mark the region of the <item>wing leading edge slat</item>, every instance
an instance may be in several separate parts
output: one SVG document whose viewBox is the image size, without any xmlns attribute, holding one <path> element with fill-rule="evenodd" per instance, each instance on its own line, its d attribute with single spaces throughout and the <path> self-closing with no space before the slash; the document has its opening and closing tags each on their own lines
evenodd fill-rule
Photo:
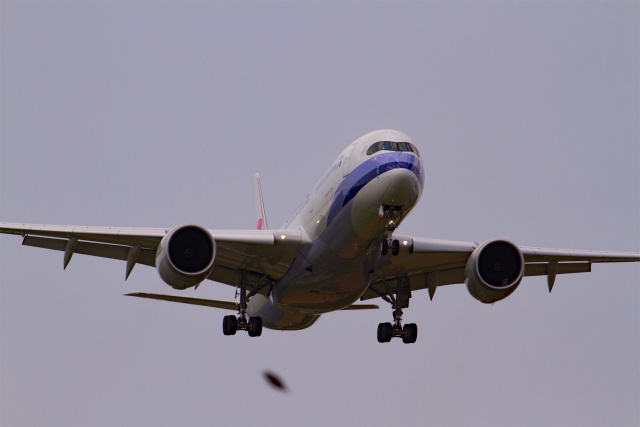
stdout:
<svg viewBox="0 0 640 427">
<path fill-rule="evenodd" d="M 562 249 L 527 247 L 520 247 L 526 263 L 535 262 L 542 262 L 557 261 L 561 262 L 576 261 L 590 262 L 594 263 L 603 262 L 633 262 L 640 261 L 640 254 L 629 252 L 618 252 L 596 251 Z"/>
</svg>

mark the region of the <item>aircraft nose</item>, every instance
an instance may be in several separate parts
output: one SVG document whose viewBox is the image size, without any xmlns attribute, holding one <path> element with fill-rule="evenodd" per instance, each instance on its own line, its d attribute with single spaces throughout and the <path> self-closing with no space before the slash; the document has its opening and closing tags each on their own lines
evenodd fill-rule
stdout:
<svg viewBox="0 0 640 427">
<path fill-rule="evenodd" d="M 380 200 L 381 204 L 393 206 L 403 206 L 407 207 L 412 206 L 418 201 L 421 193 L 421 188 L 419 180 L 415 173 L 408 169 L 400 168 L 388 171 L 383 175 L 388 184 L 386 190 Z"/>
</svg>

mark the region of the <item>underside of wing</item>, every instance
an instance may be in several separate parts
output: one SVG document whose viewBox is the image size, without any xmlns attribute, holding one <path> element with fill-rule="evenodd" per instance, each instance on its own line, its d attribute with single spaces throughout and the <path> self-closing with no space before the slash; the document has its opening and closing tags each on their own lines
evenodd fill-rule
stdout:
<svg viewBox="0 0 640 427">
<path fill-rule="evenodd" d="M 433 292 L 437 286 L 460 283 L 464 283 L 464 267 L 473 250 L 477 247 L 477 243 L 420 238 L 414 238 L 406 236 L 395 235 L 394 237 L 400 241 L 400 250 L 398 256 L 388 256 L 376 279 L 362 296 L 361 301 L 379 297 L 397 292 L 398 284 L 408 281 L 411 291 L 426 289 L 430 284 Z"/>
<path fill-rule="evenodd" d="M 136 264 L 141 264 L 156 267 L 158 263 L 158 252 L 163 242 L 179 228 L 193 228 L 209 234 L 214 243 L 211 255 L 213 262 L 211 270 L 203 277 L 208 279 L 235 286 L 238 279 L 238 271 L 243 271 L 247 276 L 247 283 L 250 289 L 257 284 L 282 277 L 288 270 L 302 239 L 301 230 L 205 230 L 198 226 L 186 225 L 171 228 L 95 227 L 0 223 L 0 233 L 22 235 L 24 245 L 64 252 L 63 265 L 66 269 L 74 253 L 126 261 L 126 279 Z"/>
<path fill-rule="evenodd" d="M 234 286 L 237 286 L 238 271 L 243 271 L 248 274 L 246 278 L 250 288 L 266 280 L 273 281 L 282 277 L 288 271 L 302 241 L 302 234 L 299 229 L 292 230 L 249 230 L 240 232 L 249 236 L 254 235 L 264 239 L 258 242 L 249 240 L 241 241 L 229 239 L 232 235 L 225 231 L 209 230 L 216 241 L 218 250 L 216 256 L 215 266 L 208 279 Z"/>
<path fill-rule="evenodd" d="M 505 242 L 515 247 L 517 252 L 521 254 L 523 266 L 521 276 L 532 276 L 547 275 L 550 291 L 553 286 L 557 274 L 591 272 L 591 263 L 614 262 L 629 262 L 640 261 L 640 253 L 591 251 L 528 247 L 517 247 L 505 241 L 496 240 L 483 243 L 452 241 L 396 236 L 400 243 L 399 255 L 388 257 L 378 275 L 367 291 L 362 295 L 361 300 L 383 297 L 395 293 L 407 283 L 411 291 L 428 288 L 432 299 L 437 286 L 464 283 L 467 279 L 467 265 L 472 257 L 474 261 L 479 250 L 494 242 Z"/>
</svg>

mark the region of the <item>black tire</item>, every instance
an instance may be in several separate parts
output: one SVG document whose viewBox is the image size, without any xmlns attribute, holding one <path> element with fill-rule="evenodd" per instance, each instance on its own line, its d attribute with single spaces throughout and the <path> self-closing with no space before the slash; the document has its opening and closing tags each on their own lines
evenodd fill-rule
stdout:
<svg viewBox="0 0 640 427">
<path fill-rule="evenodd" d="M 399 245 L 399 241 L 397 240 L 393 240 L 391 250 L 393 256 L 397 256 L 399 253 L 400 246 Z"/>
<path fill-rule="evenodd" d="M 391 324 L 391 323 L 386 322 L 388 323 L 380 323 L 378 326 L 377 338 L 380 343 L 390 342 L 393 335 L 393 328 Z"/>
<path fill-rule="evenodd" d="M 250 328 L 248 332 L 249 336 L 253 337 L 257 337 L 261 335 L 262 329 L 262 321 L 261 317 L 251 317 L 249 320 Z"/>
<path fill-rule="evenodd" d="M 388 242 L 386 239 L 382 241 L 381 248 L 381 255 L 385 256 L 386 254 L 387 256 L 389 245 L 388 247 Z"/>
<path fill-rule="evenodd" d="M 415 343 L 417 339 L 417 335 L 418 331 L 417 329 L 417 325 L 413 323 L 409 323 L 411 324 L 405 324 L 404 329 L 403 327 L 403 332 L 405 332 L 405 336 L 403 336 L 403 342 L 406 343 Z"/>
<path fill-rule="evenodd" d="M 222 330 L 223 328 L 223 334 L 226 336 L 230 335 L 229 331 L 228 322 L 228 316 L 224 316 L 223 321 Z"/>
<path fill-rule="evenodd" d="M 230 315 L 229 316 L 225 316 L 223 320 L 223 334 L 226 335 L 235 335 L 237 328 L 238 324 L 236 316 Z"/>
<path fill-rule="evenodd" d="M 383 343 L 385 342 L 383 332 L 382 333 L 383 328 L 383 324 L 381 322 L 378 326 L 377 333 L 377 339 L 379 343 Z"/>
<path fill-rule="evenodd" d="M 393 327 L 391 323 L 387 322 L 383 324 L 384 326 L 384 331 L 386 342 L 390 342 L 393 337 Z"/>
</svg>

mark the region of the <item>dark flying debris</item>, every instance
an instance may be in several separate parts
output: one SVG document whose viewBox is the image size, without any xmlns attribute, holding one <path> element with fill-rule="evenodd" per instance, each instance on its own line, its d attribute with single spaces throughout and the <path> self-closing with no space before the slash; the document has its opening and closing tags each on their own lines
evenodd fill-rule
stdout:
<svg viewBox="0 0 640 427">
<path fill-rule="evenodd" d="M 283 392 L 284 392 L 288 391 L 282 380 L 275 374 L 271 372 L 265 370 L 264 375 L 264 376 L 268 383 L 273 387 Z"/>
</svg>

